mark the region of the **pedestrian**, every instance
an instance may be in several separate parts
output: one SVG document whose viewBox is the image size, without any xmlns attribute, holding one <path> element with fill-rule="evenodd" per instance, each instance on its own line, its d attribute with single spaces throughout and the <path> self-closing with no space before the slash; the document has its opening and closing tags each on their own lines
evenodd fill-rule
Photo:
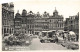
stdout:
<svg viewBox="0 0 80 52">
<path fill-rule="evenodd" d="M 63 40 L 64 38 L 64 33 L 63 35 Z"/>
<path fill-rule="evenodd" d="M 57 35 L 55 35 L 55 39 L 58 44 L 58 39 Z"/>
<path fill-rule="evenodd" d="M 79 36 L 76 32 L 76 42 L 77 40 L 78 42 Z"/>
</svg>

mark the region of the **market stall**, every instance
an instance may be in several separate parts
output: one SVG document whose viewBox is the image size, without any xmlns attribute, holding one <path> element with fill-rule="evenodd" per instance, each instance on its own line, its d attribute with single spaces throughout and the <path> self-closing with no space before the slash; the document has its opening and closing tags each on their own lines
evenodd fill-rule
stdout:
<svg viewBox="0 0 80 52">
<path fill-rule="evenodd" d="M 76 36 L 75 32 L 71 31 L 69 33 L 69 40 L 72 41 L 76 41 Z"/>
</svg>

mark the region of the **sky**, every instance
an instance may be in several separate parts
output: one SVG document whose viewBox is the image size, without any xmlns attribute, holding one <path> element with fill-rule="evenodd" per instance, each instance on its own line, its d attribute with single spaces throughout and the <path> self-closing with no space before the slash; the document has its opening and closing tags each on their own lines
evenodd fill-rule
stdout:
<svg viewBox="0 0 80 52">
<path fill-rule="evenodd" d="M 26 12 L 33 11 L 35 13 L 40 12 L 38 13 L 43 14 L 45 10 L 47 12 L 51 15 L 52 15 L 55 9 L 55 6 L 57 11 L 58 11 L 59 15 L 63 15 L 64 18 L 69 18 L 69 16 L 73 16 L 77 14 L 80 10 L 80 1 L 78 0 L 77 1 L 73 0 L 74 1 L 70 0 L 72 1 L 66 0 L 56 0 L 58 1 L 54 0 L 42 0 L 44 1 L 40 0 L 29 0 L 31 1 L 27 0 L 28 1 L 18 1 L 14 2 L 14 9 L 16 14 L 19 9 L 19 13 L 22 13 L 22 10 L 25 9 L 28 11 Z"/>
<path fill-rule="evenodd" d="M 33 11 L 35 13 L 39 12 L 41 14 L 45 13 L 43 12 L 45 11 L 49 13 L 51 15 L 52 15 L 55 9 L 56 6 L 56 10 L 57 10 L 59 15 L 63 15 L 64 18 L 69 18 L 69 16 L 73 16 L 77 14 L 80 10 L 80 0 L 21 0 L 17 1 L 14 1 L 14 7 L 15 15 L 19 9 L 19 13 L 21 14 L 23 9 L 26 9 L 28 11 L 26 12 Z M 5 0 L 5 1 L 6 1 L 7 0 Z"/>
</svg>

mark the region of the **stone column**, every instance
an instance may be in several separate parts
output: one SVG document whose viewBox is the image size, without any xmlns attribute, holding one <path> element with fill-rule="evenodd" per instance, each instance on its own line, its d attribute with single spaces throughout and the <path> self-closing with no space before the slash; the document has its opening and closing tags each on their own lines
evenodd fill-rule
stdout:
<svg viewBox="0 0 80 52">
<path fill-rule="evenodd" d="M 29 33 L 30 35 L 30 30 Z"/>
</svg>

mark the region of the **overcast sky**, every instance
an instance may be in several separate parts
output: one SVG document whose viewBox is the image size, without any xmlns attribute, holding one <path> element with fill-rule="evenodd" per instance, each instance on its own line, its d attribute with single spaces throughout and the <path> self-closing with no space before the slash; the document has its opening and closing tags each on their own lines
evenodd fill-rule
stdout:
<svg viewBox="0 0 80 52">
<path fill-rule="evenodd" d="M 40 12 L 40 14 L 43 14 L 44 12 L 45 11 L 49 13 L 51 15 L 52 15 L 55 9 L 56 6 L 56 9 L 59 13 L 59 15 L 63 15 L 64 18 L 69 18 L 69 16 L 72 16 L 77 14 L 80 10 L 80 1 L 78 0 L 79 1 L 74 1 L 70 0 L 72 1 L 66 0 L 56 0 L 58 1 L 54 0 L 43 0 L 45 1 L 39 0 L 31 0 L 27 1 L 18 1 L 14 2 L 14 9 L 16 14 L 18 9 L 20 14 L 21 12 L 22 14 L 22 10 L 25 9 L 28 11 L 26 12 L 33 11 L 35 13 Z"/>
</svg>

